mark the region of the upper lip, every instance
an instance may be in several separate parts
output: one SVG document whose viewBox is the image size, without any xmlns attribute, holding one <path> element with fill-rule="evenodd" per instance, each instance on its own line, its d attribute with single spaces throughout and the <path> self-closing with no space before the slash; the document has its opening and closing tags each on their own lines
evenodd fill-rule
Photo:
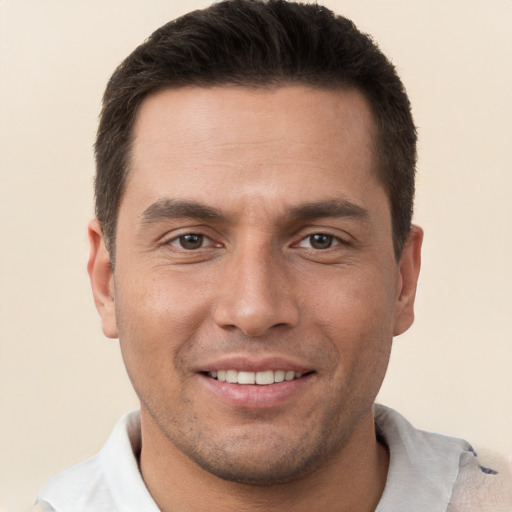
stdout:
<svg viewBox="0 0 512 512">
<path fill-rule="evenodd" d="M 268 371 L 269 370 L 276 371 L 278 370 L 293 371 L 297 373 L 303 373 L 313 371 L 312 367 L 289 358 L 280 356 L 267 356 L 263 357 L 245 356 L 226 356 L 213 361 L 209 361 L 197 368 L 201 372 L 206 372 L 222 370 L 234 370 L 252 372 Z"/>
</svg>

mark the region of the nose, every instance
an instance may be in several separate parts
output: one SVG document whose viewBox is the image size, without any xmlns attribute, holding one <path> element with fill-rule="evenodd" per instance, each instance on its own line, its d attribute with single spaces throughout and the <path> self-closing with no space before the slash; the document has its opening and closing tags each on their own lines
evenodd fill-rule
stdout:
<svg viewBox="0 0 512 512">
<path fill-rule="evenodd" d="M 290 281 L 284 262 L 279 262 L 280 258 L 269 250 L 253 250 L 249 249 L 231 257 L 222 276 L 223 282 L 218 291 L 218 299 L 213 314 L 215 323 L 222 328 L 237 329 L 250 337 L 261 337 L 278 328 L 289 328 L 297 325 L 299 318 L 299 306 L 296 300 L 293 285 Z"/>
</svg>

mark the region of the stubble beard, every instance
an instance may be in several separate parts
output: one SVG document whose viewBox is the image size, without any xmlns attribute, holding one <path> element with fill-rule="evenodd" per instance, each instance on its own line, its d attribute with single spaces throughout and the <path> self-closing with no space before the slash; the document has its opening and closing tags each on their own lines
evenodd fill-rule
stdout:
<svg viewBox="0 0 512 512">
<path fill-rule="evenodd" d="M 325 466 L 341 452 L 364 415 L 362 412 L 358 418 L 345 418 L 338 422 L 332 422 L 332 411 L 326 412 L 320 422 L 315 427 L 307 428 L 301 433 L 292 437 L 285 432 L 279 432 L 276 426 L 268 427 L 263 424 L 226 435 L 220 436 L 209 427 L 198 427 L 192 413 L 186 422 L 167 418 L 164 411 L 154 411 L 150 408 L 145 407 L 152 419 L 171 445 L 187 458 L 208 473 L 222 480 L 252 486 L 272 486 L 285 484 L 303 479 Z M 185 431 L 183 425 L 189 425 Z"/>
</svg>

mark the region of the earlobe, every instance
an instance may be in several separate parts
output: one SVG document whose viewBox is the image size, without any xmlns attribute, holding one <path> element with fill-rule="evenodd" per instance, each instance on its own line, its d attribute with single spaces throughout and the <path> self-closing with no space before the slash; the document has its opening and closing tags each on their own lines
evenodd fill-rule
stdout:
<svg viewBox="0 0 512 512">
<path fill-rule="evenodd" d="M 90 249 L 90 254 L 87 268 L 93 293 L 95 304 L 102 321 L 102 328 L 105 335 L 110 338 L 117 338 L 118 334 L 115 311 L 115 299 L 113 274 L 111 266 L 108 252 L 105 245 L 103 234 L 99 221 L 96 218 L 89 223 L 88 230 L 88 234 Z"/>
<path fill-rule="evenodd" d="M 394 332 L 394 336 L 398 336 L 407 330 L 412 324 L 414 320 L 414 304 L 418 279 L 421 265 L 421 250 L 423 238 L 423 230 L 417 226 L 412 226 L 411 230 L 408 236 L 403 249 L 399 264 L 400 281 L 397 298 Z"/>
</svg>

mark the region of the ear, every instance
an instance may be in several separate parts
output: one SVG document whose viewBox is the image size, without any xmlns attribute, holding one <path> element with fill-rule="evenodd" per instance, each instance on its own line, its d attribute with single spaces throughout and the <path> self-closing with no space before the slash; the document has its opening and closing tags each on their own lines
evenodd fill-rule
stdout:
<svg viewBox="0 0 512 512">
<path fill-rule="evenodd" d="M 414 320 L 414 304 L 418 278 L 421 264 L 421 249 L 423 238 L 423 230 L 417 226 L 413 225 L 405 243 L 399 263 L 399 282 L 396 309 L 394 332 L 394 336 L 398 336 L 407 330 L 412 324 Z"/>
<path fill-rule="evenodd" d="M 115 311 L 115 300 L 114 279 L 109 257 L 105 244 L 102 230 L 98 220 L 94 219 L 89 223 L 88 230 L 88 234 L 90 249 L 90 254 L 87 268 L 93 293 L 95 304 L 102 321 L 102 325 L 103 333 L 109 338 L 117 338 L 118 334 Z"/>
</svg>

